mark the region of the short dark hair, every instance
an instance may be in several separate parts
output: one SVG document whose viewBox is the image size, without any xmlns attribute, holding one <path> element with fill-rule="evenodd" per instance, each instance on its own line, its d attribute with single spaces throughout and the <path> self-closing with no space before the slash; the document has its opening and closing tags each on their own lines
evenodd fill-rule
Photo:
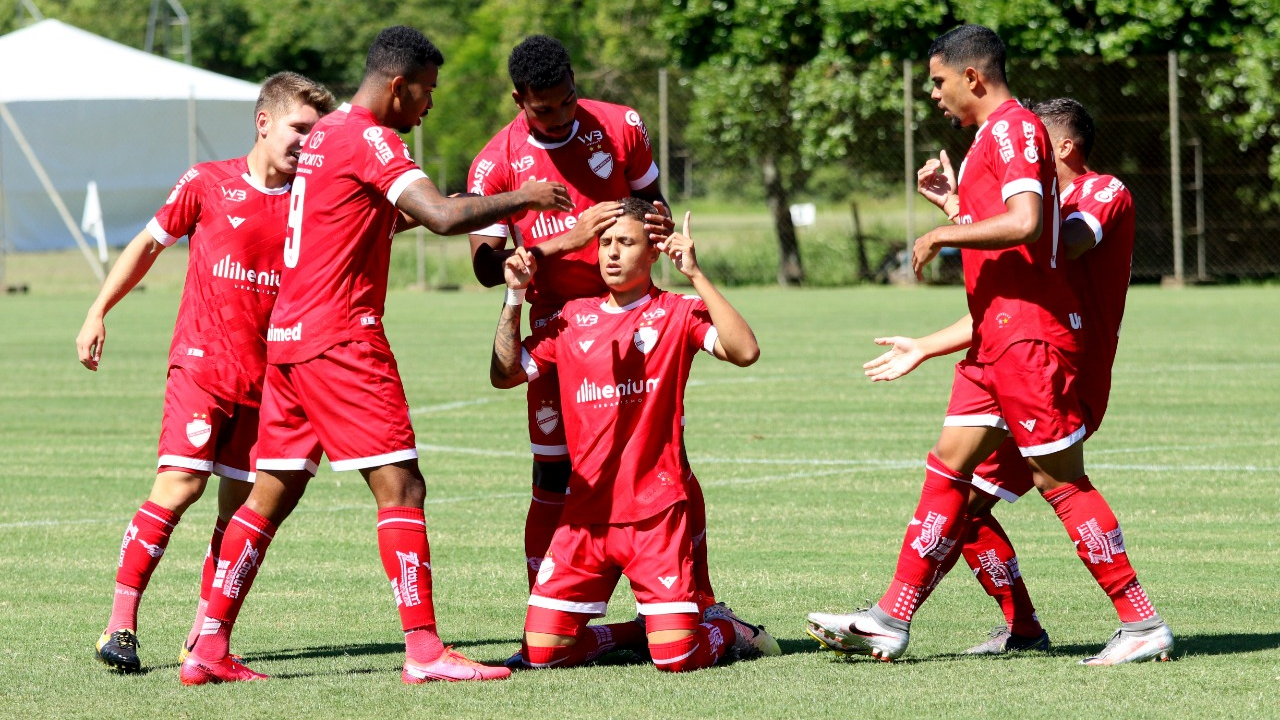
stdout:
<svg viewBox="0 0 1280 720">
<path fill-rule="evenodd" d="M 1082 104 L 1071 98 L 1062 97 L 1039 102 L 1029 108 L 1049 129 L 1056 128 L 1069 135 L 1079 148 L 1085 161 L 1089 158 L 1094 142 L 1095 128 L 1093 119 Z"/>
<path fill-rule="evenodd" d="M 401 25 L 386 28 L 379 33 L 370 47 L 367 56 L 365 70 L 366 75 L 376 74 L 389 78 L 412 75 L 430 66 L 441 67 L 444 63 L 444 57 L 440 50 L 424 35 L 416 29 Z"/>
<path fill-rule="evenodd" d="M 293 103 L 314 108 L 321 117 L 332 111 L 336 102 L 334 96 L 322 85 L 298 73 L 285 71 L 271 75 L 262 83 L 259 96 L 255 107 L 255 115 L 264 110 L 274 115 L 283 115 L 292 109 Z"/>
<path fill-rule="evenodd" d="M 651 203 L 645 200 L 632 196 L 628 196 L 617 201 L 622 204 L 622 214 L 619 218 L 631 218 L 644 223 L 646 214 L 660 214 L 656 207 Z"/>
<path fill-rule="evenodd" d="M 533 35 L 528 37 L 513 49 L 508 58 L 508 70 L 512 82 L 517 92 L 524 92 L 530 89 L 537 90 L 545 90 L 556 86 L 563 82 L 572 71 L 569 54 L 564 45 L 557 39 L 544 35 Z"/>
<path fill-rule="evenodd" d="M 1005 69 L 1006 52 L 1004 44 L 995 32 L 986 27 L 978 25 L 961 25 L 935 39 L 928 51 L 928 58 L 938 57 L 943 64 L 950 68 L 961 69 L 972 66 L 989 78 L 1002 84 L 1007 84 Z"/>
</svg>

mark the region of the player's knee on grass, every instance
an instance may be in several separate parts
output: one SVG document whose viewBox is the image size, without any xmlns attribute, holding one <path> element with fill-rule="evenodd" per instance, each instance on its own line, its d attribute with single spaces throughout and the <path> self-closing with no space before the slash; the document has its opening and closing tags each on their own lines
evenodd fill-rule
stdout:
<svg viewBox="0 0 1280 720">
<path fill-rule="evenodd" d="M 712 665 L 723 655 L 724 638 L 718 629 L 699 624 L 699 616 L 694 613 L 673 613 L 646 616 L 646 624 L 649 650 L 655 667 L 660 671 L 678 673 L 703 669 Z"/>
<path fill-rule="evenodd" d="M 560 494 L 566 494 L 572 469 L 571 462 L 567 460 L 559 461 L 547 461 L 533 460 L 532 475 L 533 486 L 543 491 Z"/>
<path fill-rule="evenodd" d="M 164 466 L 159 469 L 148 500 L 180 516 L 191 505 L 201 497 L 205 489 L 209 474 L 171 466 Z"/>
</svg>

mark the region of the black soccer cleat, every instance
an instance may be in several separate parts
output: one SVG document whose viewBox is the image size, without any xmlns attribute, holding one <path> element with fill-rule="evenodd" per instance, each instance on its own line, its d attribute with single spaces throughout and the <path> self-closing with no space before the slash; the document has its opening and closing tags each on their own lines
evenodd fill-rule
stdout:
<svg viewBox="0 0 1280 720">
<path fill-rule="evenodd" d="M 98 659 L 105 664 L 117 670 L 127 673 L 137 672 L 141 670 L 141 664 L 136 650 L 139 645 L 137 637 L 133 631 L 126 629 L 122 629 L 111 633 L 103 632 L 96 644 L 95 649 Z"/>
</svg>

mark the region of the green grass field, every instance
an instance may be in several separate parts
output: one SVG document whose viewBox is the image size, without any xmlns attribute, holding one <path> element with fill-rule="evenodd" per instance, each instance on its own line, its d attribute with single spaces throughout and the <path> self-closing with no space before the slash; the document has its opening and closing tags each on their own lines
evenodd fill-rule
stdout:
<svg viewBox="0 0 1280 720">
<path fill-rule="evenodd" d="M 712 571 L 721 598 L 780 638 L 785 655 L 676 677 L 626 664 L 519 674 L 505 683 L 404 687 L 399 681 L 402 646 L 393 600 L 377 558 L 372 499 L 357 474 L 322 471 L 277 539 L 238 624 L 233 647 L 273 681 L 185 689 L 178 684 L 176 654 L 194 611 L 199 568 L 214 513 L 212 495 L 193 507 L 179 526 L 140 610 L 144 675 L 118 676 L 97 663 L 89 649 L 107 618 L 121 531 L 150 487 L 176 292 L 157 287 L 125 300 L 111 316 L 102 372 L 80 369 L 72 343 L 91 298 L 89 293 L 0 297 L 0 718 L 795 717 L 892 718 L 1273 718 L 1280 712 L 1280 541 L 1280 314 L 1276 288 L 1133 289 L 1107 425 L 1089 444 L 1089 474 L 1117 510 L 1143 584 L 1178 636 L 1177 662 L 1108 668 L 1079 667 L 1077 660 L 1102 646 L 1117 625 L 1113 610 L 1080 564 L 1049 506 L 1034 497 L 997 510 L 1020 552 L 1021 566 L 1056 649 L 1050 653 L 987 660 L 956 656 L 1002 620 L 998 611 L 961 567 L 917 615 L 908 656 L 896 664 L 834 661 L 803 634 L 806 611 L 851 609 L 884 592 L 945 405 L 951 365 L 939 359 L 894 384 L 872 385 L 858 367 L 877 352 L 870 337 L 931 330 L 963 313 L 963 292 L 952 288 L 734 289 L 729 294 L 758 332 L 763 358 L 748 370 L 699 359 L 688 401 L 687 446 L 708 498 Z M 497 292 L 447 293 L 393 292 L 386 323 L 407 385 L 428 482 L 428 513 L 441 634 L 474 658 L 495 662 L 515 650 L 525 599 L 520 530 L 529 493 L 522 393 L 487 387 L 488 348 L 501 301 Z M 619 592 L 609 618 L 630 618 L 635 605 Z"/>
</svg>

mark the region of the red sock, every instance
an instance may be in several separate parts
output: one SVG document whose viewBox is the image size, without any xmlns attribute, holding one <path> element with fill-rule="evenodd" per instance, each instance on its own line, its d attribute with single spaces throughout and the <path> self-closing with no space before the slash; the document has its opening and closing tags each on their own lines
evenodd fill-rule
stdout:
<svg viewBox="0 0 1280 720">
<path fill-rule="evenodd" d="M 966 513 L 970 476 L 962 475 L 947 467 L 930 452 L 926 464 L 926 478 L 915 514 L 906 531 L 893 581 L 877 605 L 891 617 L 908 622 L 927 594 L 926 589 L 940 580 L 938 572 L 956 544 Z"/>
<path fill-rule="evenodd" d="M 1000 604 L 1010 631 L 1016 635 L 1027 637 L 1038 637 L 1043 631 L 1026 587 L 1019 570 L 1017 557 L 1011 542 L 999 522 L 988 513 L 970 518 L 970 529 L 963 548 L 963 555 L 983 589 Z"/>
<path fill-rule="evenodd" d="M 556 493 L 534 486 L 532 490 L 532 496 L 526 520 L 524 541 L 529 589 L 533 588 L 540 565 L 549 547 L 560 517 L 565 500 L 565 493 Z"/>
<path fill-rule="evenodd" d="M 954 543 L 935 571 L 933 578 L 921 589 L 916 605 L 917 608 L 924 603 L 944 578 L 954 567 L 963 555 L 961 542 Z M 965 538 L 969 533 L 969 519 L 967 515 L 958 525 L 954 532 L 956 538 Z"/>
<path fill-rule="evenodd" d="M 695 590 L 698 594 L 699 607 L 704 609 L 716 602 L 714 590 L 711 583 L 709 572 L 707 544 L 707 526 L 704 495 L 696 478 L 689 472 L 686 488 L 688 499 L 688 521 L 693 547 L 693 565 Z"/>
<path fill-rule="evenodd" d="M 123 535 L 116 577 L 116 585 L 111 615 L 107 630 L 114 631 L 122 629 L 136 630 L 137 609 L 144 591 L 167 546 L 172 532 L 180 516 L 148 500 L 140 507 Z"/>
<path fill-rule="evenodd" d="M 586 664 L 613 650 L 618 649 L 639 647 L 643 644 L 645 636 L 643 628 L 634 621 L 613 624 L 586 626 L 578 633 L 577 641 L 574 645 L 559 647 L 526 647 L 524 651 L 525 663 L 535 668 L 570 667 Z"/>
<path fill-rule="evenodd" d="M 243 505 L 234 514 L 223 535 L 221 550 L 202 627 L 196 645 L 197 654 L 202 658 L 215 661 L 225 657 L 229 651 L 229 638 L 239 612 L 265 557 L 266 552 L 277 529 L 271 522 Z"/>
<path fill-rule="evenodd" d="M 657 669 L 668 672 L 686 672 L 710 667 L 720 660 L 728 649 L 733 646 L 735 639 L 735 632 L 731 622 L 723 619 L 716 619 L 701 624 L 695 629 L 695 634 L 678 641 L 659 644 L 648 644 L 653 663 Z"/>
<path fill-rule="evenodd" d="M 443 646 L 438 637 L 433 605 L 430 554 L 423 510 L 419 508 L 401 507 L 390 507 L 379 510 L 377 517 L 377 531 L 379 551 L 384 569 L 391 583 L 406 637 L 406 651 L 408 658 L 417 662 L 433 662 L 443 651 Z"/>
<path fill-rule="evenodd" d="M 217 562 L 220 556 L 221 545 L 227 526 L 227 522 L 217 517 L 204 562 L 202 573 L 198 606 L 195 620 L 186 642 L 186 648 L 192 648 L 199 636 L 199 632 L 203 626 L 206 610 L 217 568 Z"/>
<path fill-rule="evenodd" d="M 1107 502 L 1091 484 L 1086 475 L 1077 480 L 1043 494 L 1061 520 L 1076 548 L 1077 553 L 1103 590 L 1113 602 L 1121 622 L 1137 622 L 1155 617 L 1155 610 L 1137 580 L 1136 574 L 1128 559 L 1120 526 Z"/>
</svg>

